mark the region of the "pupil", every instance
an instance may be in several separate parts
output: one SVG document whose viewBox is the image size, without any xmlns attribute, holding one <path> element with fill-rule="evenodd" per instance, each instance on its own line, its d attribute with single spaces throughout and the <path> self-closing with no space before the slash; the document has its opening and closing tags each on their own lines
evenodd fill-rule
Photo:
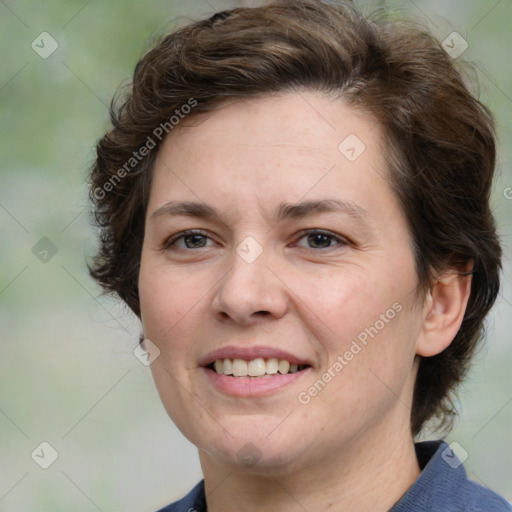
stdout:
<svg viewBox="0 0 512 512">
<path fill-rule="evenodd" d="M 202 235 L 190 235 L 185 238 L 185 242 L 187 246 L 187 247 L 191 248 L 192 247 L 204 247 L 205 245 L 205 237 Z"/>
<path fill-rule="evenodd" d="M 317 247 L 329 247 L 331 241 L 329 236 L 324 234 L 318 233 L 314 234 L 309 235 L 308 240 L 310 244 L 311 245 Z"/>
</svg>

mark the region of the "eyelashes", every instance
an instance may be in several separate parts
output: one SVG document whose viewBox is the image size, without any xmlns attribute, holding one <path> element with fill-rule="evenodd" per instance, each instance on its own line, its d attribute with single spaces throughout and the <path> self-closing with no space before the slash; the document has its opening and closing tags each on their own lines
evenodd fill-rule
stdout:
<svg viewBox="0 0 512 512">
<path fill-rule="evenodd" d="M 170 249 L 177 248 L 178 242 L 188 242 L 192 241 L 192 245 L 195 245 L 195 247 L 185 247 L 185 249 L 197 249 L 205 246 L 206 245 L 201 245 L 200 241 L 203 240 L 210 239 L 207 233 L 198 229 L 188 229 L 190 230 L 182 231 L 172 236 L 165 241 L 163 248 L 166 249 Z M 182 249 L 183 247 L 178 248 Z"/>
<path fill-rule="evenodd" d="M 342 237 L 329 231 L 315 229 L 311 229 L 303 232 L 299 238 L 298 241 L 305 239 L 307 244 L 311 244 L 307 247 L 297 242 L 293 245 L 300 247 L 305 247 L 311 249 L 328 249 L 334 247 L 335 245 L 342 246 L 348 245 L 348 241 Z"/>
<path fill-rule="evenodd" d="M 324 250 L 349 245 L 348 240 L 341 236 L 326 230 L 315 229 L 303 230 L 296 238 L 296 241 L 292 243 L 292 247 L 297 247 L 305 249 L 320 250 Z M 213 246 L 218 245 L 207 233 L 198 229 L 193 230 L 187 230 L 174 235 L 165 241 L 163 248 L 167 250 L 197 250 Z"/>
<path fill-rule="evenodd" d="M 187 230 L 174 235 L 167 240 L 164 245 L 164 249 L 170 249 L 174 248 L 183 249 L 197 249 L 202 248 L 207 246 L 206 243 L 207 240 L 211 240 L 207 233 L 201 230 Z M 181 243 L 186 247 L 177 247 Z M 191 247 L 187 246 L 191 244 Z"/>
</svg>

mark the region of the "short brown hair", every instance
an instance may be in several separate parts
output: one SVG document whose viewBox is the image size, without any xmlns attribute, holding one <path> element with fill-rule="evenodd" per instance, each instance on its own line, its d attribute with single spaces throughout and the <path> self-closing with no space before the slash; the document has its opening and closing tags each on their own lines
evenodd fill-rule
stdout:
<svg viewBox="0 0 512 512">
<path fill-rule="evenodd" d="M 136 65 L 131 89 L 121 105 L 110 110 L 113 127 L 97 144 L 97 159 L 92 170 L 90 195 L 101 234 L 99 251 L 90 267 L 91 274 L 106 290 L 117 294 L 139 317 L 138 277 L 144 232 L 144 220 L 155 156 L 162 138 L 155 137 L 156 127 L 173 128 L 170 119 L 180 113 L 184 105 L 195 104 L 191 116 L 213 111 L 227 101 L 302 89 L 325 92 L 339 96 L 344 102 L 374 117 L 383 129 L 390 179 L 409 224 L 420 288 L 427 290 L 436 272 L 472 265 L 472 291 L 462 325 L 451 345 L 438 355 L 420 360 L 411 416 L 411 430 L 416 435 L 431 417 L 448 420 L 454 412 L 452 397 L 455 386 L 464 377 L 482 332 L 483 320 L 498 294 L 501 251 L 488 201 L 495 164 L 495 139 L 492 115 L 468 90 L 456 64 L 434 37 L 409 23 L 370 20 L 359 13 L 348 1 L 335 6 L 315 0 L 286 0 L 273 2 L 263 7 L 233 9 L 184 27 L 162 38 Z M 141 158 L 138 151 L 152 140 L 152 148 Z"/>
</svg>

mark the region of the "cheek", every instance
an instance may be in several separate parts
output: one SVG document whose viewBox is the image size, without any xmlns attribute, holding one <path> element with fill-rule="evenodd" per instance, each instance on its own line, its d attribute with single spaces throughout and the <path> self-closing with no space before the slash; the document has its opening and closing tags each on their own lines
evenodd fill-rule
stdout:
<svg viewBox="0 0 512 512">
<path fill-rule="evenodd" d="M 172 330 L 179 330 L 183 324 L 183 320 L 193 315 L 195 311 L 201 308 L 201 298 L 204 294 L 205 286 L 197 282 L 192 278 L 185 278 L 177 271 L 172 272 L 163 265 L 142 264 L 139 277 L 139 289 L 142 323 L 147 337 L 153 336 L 157 338 L 168 338 Z"/>
<path fill-rule="evenodd" d="M 342 272 L 332 272 L 326 279 L 308 278 L 295 279 L 297 294 L 302 304 L 303 317 L 310 318 L 309 325 L 318 338 L 326 340 L 332 350 L 341 350 L 367 328 L 373 326 L 386 311 L 391 308 L 396 299 L 384 283 L 366 269 L 354 267 L 346 269 Z"/>
<path fill-rule="evenodd" d="M 182 389 L 190 389 L 190 370 L 193 365 L 194 352 L 187 349 L 191 347 L 190 341 L 198 325 L 197 320 L 198 316 L 204 318 L 201 299 L 204 294 L 205 286 L 179 275 L 175 268 L 172 274 L 165 265 L 157 264 L 146 263 L 141 265 L 139 279 L 139 290 L 141 309 L 141 318 L 145 337 L 154 342 L 161 351 L 151 366 L 152 375 L 161 400 L 168 414 L 181 431 L 188 437 L 190 426 L 203 412 L 201 407 L 190 407 L 190 392 L 183 394 Z"/>
<path fill-rule="evenodd" d="M 323 355 L 322 361 L 324 368 L 336 375 L 334 379 L 337 383 L 331 389 L 342 388 L 344 393 L 350 390 L 352 396 L 361 399 L 366 395 L 377 401 L 379 396 L 386 393 L 386 385 L 398 391 L 408 379 L 414 358 L 414 346 L 419 330 L 418 313 L 411 302 L 410 288 L 415 282 L 414 266 L 403 266 L 399 274 L 379 266 L 360 268 L 353 266 L 338 274 L 333 272 L 329 280 L 302 279 L 300 287 L 297 291 L 303 301 L 301 317 L 306 320 L 314 339 L 319 341 L 319 350 Z M 352 406 L 356 408 L 362 403 L 356 399 Z"/>
</svg>

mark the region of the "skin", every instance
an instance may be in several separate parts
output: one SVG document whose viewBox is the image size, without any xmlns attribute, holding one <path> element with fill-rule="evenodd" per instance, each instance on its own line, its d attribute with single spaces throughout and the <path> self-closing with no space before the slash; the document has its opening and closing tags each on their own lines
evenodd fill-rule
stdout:
<svg viewBox="0 0 512 512">
<path fill-rule="evenodd" d="M 139 282 L 143 332 L 161 351 L 151 367 L 159 394 L 168 413 L 186 437 L 198 447 L 205 480 L 209 511 L 293 510 L 387 511 L 420 475 L 409 424 L 413 389 L 419 355 L 432 356 L 449 345 L 460 325 L 469 294 L 470 280 L 448 271 L 438 278 L 426 296 L 419 299 L 416 289 L 418 283 L 407 222 L 388 183 L 380 128 L 373 120 L 338 101 L 309 91 L 231 103 L 195 122 L 181 125 L 165 141 L 157 157 L 148 207 Z M 210 351 L 229 345 L 250 346 L 264 345 L 280 348 L 307 360 L 312 367 L 292 383 L 265 397 L 237 397 L 221 392 L 210 383 L 198 361 Z M 306 405 L 297 398 L 325 374 L 365 328 L 373 326 L 395 303 L 402 308 Z M 277 218 L 281 205 L 336 199 L 352 206 L 349 210 L 308 212 L 304 217 Z M 184 201 L 205 204 L 218 210 L 219 218 L 200 218 L 166 211 L 165 204 Z M 337 147 L 351 133 L 365 144 L 365 151 L 352 162 Z M 256 240 L 263 252 L 250 264 L 236 252 L 247 236 Z M 172 237 L 190 229 L 202 230 L 204 237 L 188 239 Z M 325 238 L 308 237 L 303 230 L 320 229 L 333 235 Z M 254 457 L 249 465 L 240 459 L 249 442 Z"/>
</svg>

